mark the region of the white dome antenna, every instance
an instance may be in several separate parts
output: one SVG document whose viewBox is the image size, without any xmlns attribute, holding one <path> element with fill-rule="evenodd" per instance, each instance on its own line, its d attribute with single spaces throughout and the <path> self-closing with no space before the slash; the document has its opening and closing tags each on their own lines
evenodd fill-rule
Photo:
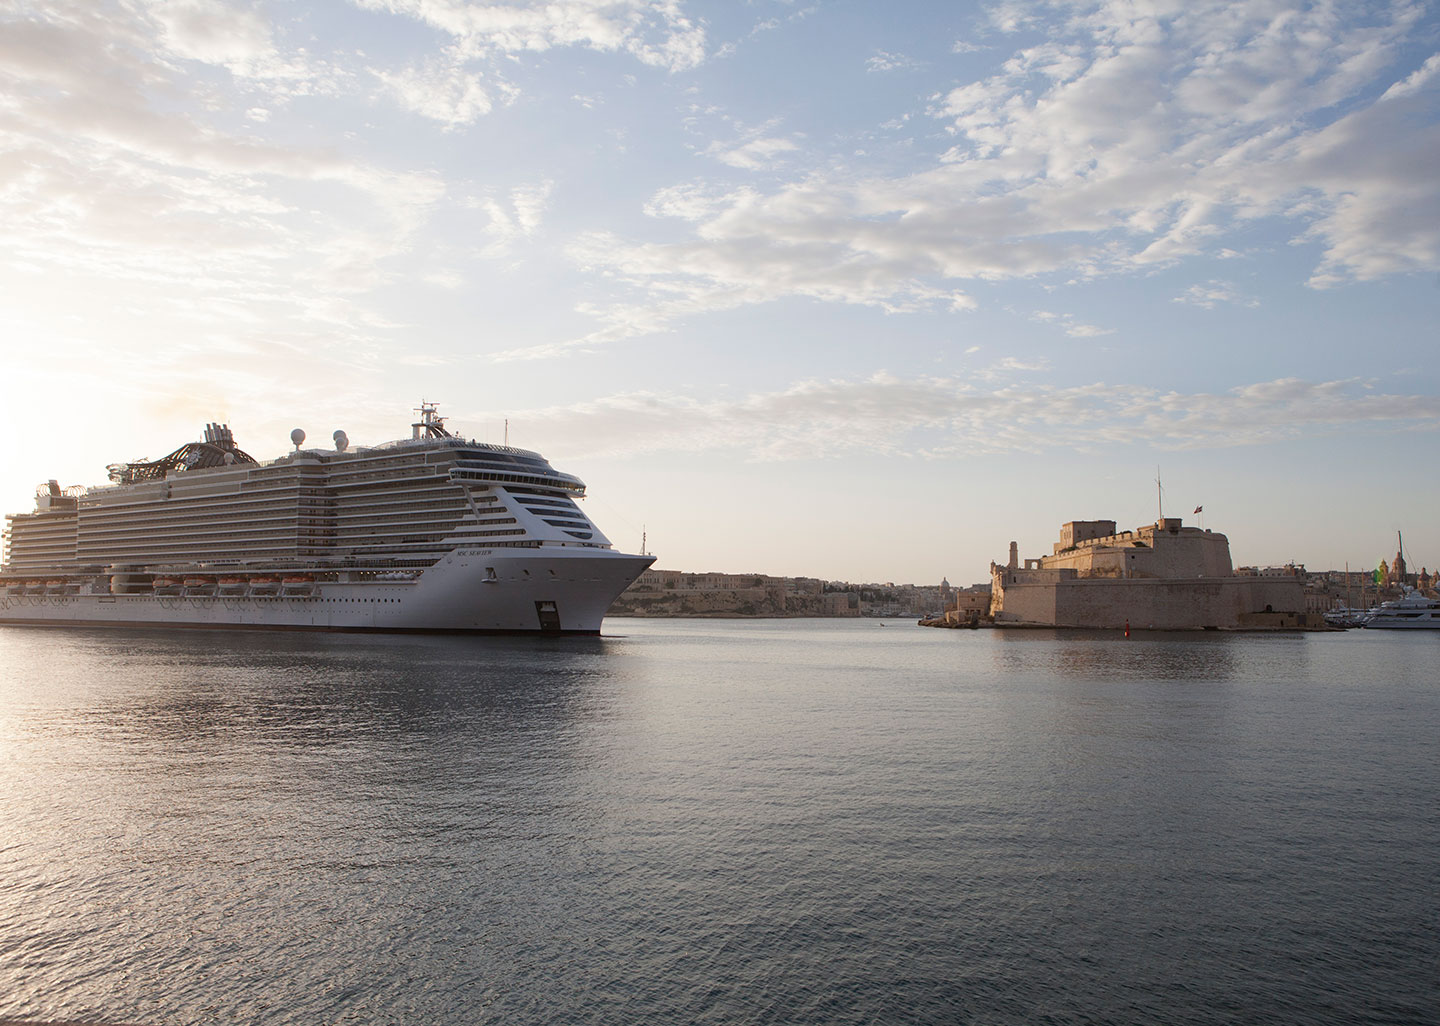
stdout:
<svg viewBox="0 0 1440 1026">
<path fill-rule="evenodd" d="M 336 450 L 342 452 L 347 450 L 349 445 L 348 437 L 345 431 L 341 430 L 336 430 L 332 436 L 335 444 Z"/>
<path fill-rule="evenodd" d="M 295 428 L 290 434 L 290 439 L 298 452 L 301 444 L 306 440 L 306 432 L 300 428 Z"/>
</svg>

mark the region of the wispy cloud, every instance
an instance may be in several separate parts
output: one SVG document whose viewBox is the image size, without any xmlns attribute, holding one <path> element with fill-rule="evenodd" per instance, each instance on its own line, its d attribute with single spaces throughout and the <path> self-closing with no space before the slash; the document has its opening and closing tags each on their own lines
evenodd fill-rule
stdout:
<svg viewBox="0 0 1440 1026">
<path fill-rule="evenodd" d="M 1338 432 L 1440 430 L 1440 397 L 1377 393 L 1359 381 L 1311 382 L 1289 378 L 1243 385 L 1221 393 L 1184 393 L 1131 385 L 1090 384 L 1070 387 L 987 383 L 981 378 L 899 378 L 882 372 L 863 379 L 804 380 L 786 389 L 711 402 L 675 393 L 630 393 L 566 407 L 526 412 L 525 420 L 542 426 L 543 441 L 575 451 L 576 439 L 586 439 L 578 455 L 724 452 L 759 460 L 801 460 L 834 458 L 861 452 L 909 458 L 950 458 L 977 454 L 1034 453 L 1140 444 L 1168 450 L 1233 448 Z"/>
<path fill-rule="evenodd" d="M 798 149 L 797 145 L 789 139 L 774 137 L 752 139 L 741 143 L 712 143 L 706 150 L 707 154 L 733 167 L 752 170 L 756 170 L 773 165 L 781 157 Z"/>
<path fill-rule="evenodd" d="M 922 62 L 903 54 L 884 51 L 879 51 L 866 60 L 865 64 L 867 72 L 876 73 L 882 73 L 894 71 L 912 71 L 923 67 Z"/>
<path fill-rule="evenodd" d="M 422 66 L 391 70 L 382 68 L 372 69 L 372 74 L 385 85 L 390 95 L 404 108 L 454 129 L 471 124 L 491 111 L 494 105 L 491 89 L 486 87 L 484 73 L 465 68 L 462 62 L 441 59 L 433 60 Z M 514 90 L 505 89 L 502 83 L 501 90 L 505 96 L 513 98 Z"/>
<path fill-rule="evenodd" d="M 1084 323 L 1077 321 L 1073 314 L 1044 311 L 1037 311 L 1031 316 L 1034 320 L 1059 327 L 1068 336 L 1080 338 L 1088 338 L 1113 334 L 1114 330 Z"/>
<path fill-rule="evenodd" d="M 538 53 L 563 46 L 627 53 L 641 62 L 674 71 L 690 69 L 705 61 L 705 29 L 685 16 L 679 0 L 608 0 L 602 4 L 587 0 L 553 0 L 544 4 L 472 3 L 461 0 L 351 0 L 361 7 L 410 17 L 451 36 L 458 51 L 467 56 L 486 58 L 509 54 Z"/>
<path fill-rule="evenodd" d="M 553 180 L 547 180 L 514 187 L 505 200 L 487 195 L 466 201 L 464 205 L 484 212 L 490 220 L 483 230 L 485 243 L 481 252 L 491 258 L 508 254 L 517 241 L 534 235 L 541 226 L 554 185 Z"/>
<path fill-rule="evenodd" d="M 1192 285 L 1179 295 L 1173 298 L 1173 302 L 1197 306 L 1207 309 L 1211 309 L 1220 304 L 1229 304 L 1252 307 L 1260 305 L 1258 299 L 1243 294 L 1233 282 L 1220 280 L 1211 280 L 1205 283 Z"/>
</svg>

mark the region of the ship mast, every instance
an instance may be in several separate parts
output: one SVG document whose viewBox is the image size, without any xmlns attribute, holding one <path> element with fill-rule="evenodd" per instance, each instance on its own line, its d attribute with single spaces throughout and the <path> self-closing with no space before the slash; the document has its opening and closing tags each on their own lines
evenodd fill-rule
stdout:
<svg viewBox="0 0 1440 1026">
<path fill-rule="evenodd" d="M 444 426 L 445 418 L 438 416 L 438 404 L 422 401 L 421 406 L 414 411 L 420 414 L 420 419 L 412 425 L 412 440 L 419 440 L 423 438 L 443 438 L 452 437 L 450 433 Z"/>
</svg>

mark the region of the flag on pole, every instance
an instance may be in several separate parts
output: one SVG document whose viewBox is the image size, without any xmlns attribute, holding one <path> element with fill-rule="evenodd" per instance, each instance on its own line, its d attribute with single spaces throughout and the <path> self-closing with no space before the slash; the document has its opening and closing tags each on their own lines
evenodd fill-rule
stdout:
<svg viewBox="0 0 1440 1026">
<path fill-rule="evenodd" d="M 1193 510 L 1194 514 L 1199 514 L 1203 512 L 1203 506 L 1198 506 Z"/>
</svg>

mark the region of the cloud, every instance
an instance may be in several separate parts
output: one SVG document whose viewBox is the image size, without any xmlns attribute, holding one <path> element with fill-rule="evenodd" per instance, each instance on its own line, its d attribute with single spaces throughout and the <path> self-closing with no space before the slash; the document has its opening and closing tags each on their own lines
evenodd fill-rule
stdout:
<svg viewBox="0 0 1440 1026">
<path fill-rule="evenodd" d="M 882 372 L 863 379 L 810 379 L 781 390 L 710 402 L 672 393 L 640 392 L 523 414 L 528 422 L 545 425 L 541 448 L 562 448 L 582 456 L 672 453 L 726 453 L 763 461 L 826 459 L 864 452 L 902 458 L 950 459 L 982 454 L 1037 453 L 1139 443 L 1161 449 L 1223 449 L 1338 433 L 1440 430 L 1440 397 L 1375 393 L 1360 381 L 1311 382 L 1289 378 L 1243 385 L 1222 393 L 1184 393 L 1131 385 L 1090 384 L 1068 387 L 987 383 L 984 378 L 930 377 L 903 379 Z"/>
<path fill-rule="evenodd" d="M 0 18 L 0 211 L 0 272 L 27 267 L 91 292 L 89 303 L 68 308 L 78 318 L 104 308 L 100 296 L 112 289 L 128 298 L 116 314 L 148 309 L 157 324 L 186 324 L 221 336 L 252 331 L 269 316 L 300 332 L 323 325 L 349 350 L 385 319 L 352 300 L 388 278 L 387 262 L 405 251 L 445 191 L 437 176 L 378 167 L 319 143 L 274 141 L 263 135 L 296 94 L 329 91 L 336 81 L 334 68 L 282 50 L 274 35 L 251 11 L 210 3 L 106 5 L 55 0 L 36 14 Z M 33 290 L 24 302 L 39 303 L 42 290 Z"/>
<path fill-rule="evenodd" d="M 1039 18 L 1040 6 L 1023 0 L 1002 0 L 986 9 L 986 18 L 990 27 L 1003 33 L 1014 33 L 1035 25 Z"/>
<path fill-rule="evenodd" d="M 543 52 L 558 47 L 578 47 L 604 52 L 625 52 L 643 63 L 675 72 L 694 68 L 705 60 L 705 30 L 685 17 L 679 0 L 553 0 L 543 4 L 471 3 L 460 0 L 352 0 L 360 7 L 411 18 L 449 35 L 461 56 L 490 59 L 499 55 Z"/>
<path fill-rule="evenodd" d="M 1172 300 L 1174 302 L 1197 306 L 1210 310 L 1221 303 L 1255 307 L 1259 306 L 1259 300 L 1242 294 L 1234 283 L 1220 280 L 1212 280 L 1206 283 L 1193 285 Z"/>
<path fill-rule="evenodd" d="M 492 258 L 507 254 L 515 243 L 536 234 L 542 223 L 555 184 L 549 179 L 511 188 L 507 202 L 488 196 L 470 200 L 464 205 L 484 211 L 489 220 L 483 231 L 486 241 L 482 249 L 482 255 Z"/>
<path fill-rule="evenodd" d="M 164 3 L 146 4 L 150 15 L 162 26 L 161 40 L 170 53 L 186 58 L 226 67 L 240 74 L 248 74 L 258 67 L 270 62 L 275 55 L 270 26 L 256 11 L 233 7 L 211 0 L 170 0 Z"/>
<path fill-rule="evenodd" d="M 490 91 L 484 86 L 482 73 L 468 70 L 452 60 L 431 60 L 423 66 L 390 71 L 385 69 L 372 69 L 372 74 L 384 84 L 389 92 L 403 108 L 419 114 L 452 129 L 471 124 L 492 110 L 493 102 Z"/>
<path fill-rule="evenodd" d="M 1138 6 L 1124 0 L 1079 0 L 1059 6 L 1014 1 L 990 8 L 991 29 L 1023 43 L 987 77 L 938 93 L 928 111 L 953 140 L 939 159 L 901 175 L 872 174 L 837 163 L 770 188 L 693 182 L 682 188 L 693 236 L 664 243 L 594 235 L 572 249 L 581 265 L 631 289 L 606 315 L 611 324 L 666 324 L 655 316 L 631 319 L 622 308 L 668 309 L 675 316 L 795 295 L 898 311 L 970 307 L 969 283 L 1063 275 L 1062 281 L 1145 274 L 1201 256 L 1232 256 L 1239 240 L 1260 220 L 1288 227 L 1290 241 L 1318 250 L 1309 284 L 1322 288 L 1387 275 L 1440 269 L 1440 179 L 1432 169 L 1440 144 L 1440 58 L 1416 70 L 1401 65 L 1423 5 L 1401 2 L 1375 8 L 1214 0 Z M 716 146 L 735 166 L 754 167 L 772 155 Z M 648 208 L 678 214 L 680 193 L 661 189 Z M 1074 335 L 1102 330 L 1075 323 Z"/>
<path fill-rule="evenodd" d="M 1072 314 L 1060 314 L 1044 311 L 1038 311 L 1031 315 L 1033 319 L 1043 323 L 1052 324 L 1060 328 L 1069 336 L 1084 338 L 1095 337 L 1113 334 L 1115 330 L 1078 322 Z"/>
<path fill-rule="evenodd" d="M 751 170 L 758 170 L 773 164 L 780 155 L 796 151 L 799 147 L 793 142 L 785 138 L 756 138 L 738 145 L 734 144 L 713 143 L 707 148 L 706 153 L 733 167 Z"/>
<path fill-rule="evenodd" d="M 476 4 L 455 0 L 354 0 L 360 7 L 418 21 L 448 36 L 450 44 L 418 66 L 399 69 L 380 67 L 370 69 L 402 107 L 455 129 L 472 124 L 492 111 L 497 101 L 512 102 L 521 90 L 501 75 L 500 63 L 503 58 L 567 47 L 629 54 L 642 63 L 676 72 L 696 67 L 705 60 L 704 30 L 682 15 L 680 3 L 619 0 L 597 3 L 586 0 L 557 0 L 543 4 Z M 594 106 L 594 97 L 575 96 L 584 107 Z"/>
<path fill-rule="evenodd" d="M 921 62 L 905 55 L 883 51 L 879 51 L 865 61 L 866 72 L 881 73 L 900 70 L 905 71 L 917 70 L 923 66 Z"/>
</svg>

